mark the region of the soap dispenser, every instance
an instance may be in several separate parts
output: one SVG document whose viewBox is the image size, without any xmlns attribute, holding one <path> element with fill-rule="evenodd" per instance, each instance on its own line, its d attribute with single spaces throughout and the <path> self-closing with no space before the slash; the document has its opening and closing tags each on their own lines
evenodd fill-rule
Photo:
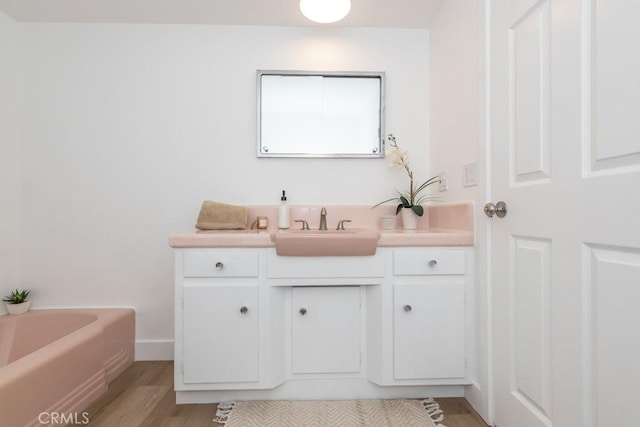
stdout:
<svg viewBox="0 0 640 427">
<path fill-rule="evenodd" d="M 278 211 L 278 229 L 286 229 L 290 228 L 290 208 L 287 202 L 287 198 L 284 190 L 282 191 L 281 202 Z"/>
</svg>

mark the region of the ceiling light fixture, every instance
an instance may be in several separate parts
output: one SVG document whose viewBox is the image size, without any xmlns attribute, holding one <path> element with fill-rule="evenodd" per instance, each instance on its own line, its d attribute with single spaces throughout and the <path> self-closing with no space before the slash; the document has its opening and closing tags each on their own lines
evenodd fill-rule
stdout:
<svg viewBox="0 0 640 427">
<path fill-rule="evenodd" d="M 320 23 L 332 23 L 340 20 L 347 16 L 351 8 L 351 0 L 300 0 L 299 8 L 305 17 L 312 21 Z"/>
</svg>

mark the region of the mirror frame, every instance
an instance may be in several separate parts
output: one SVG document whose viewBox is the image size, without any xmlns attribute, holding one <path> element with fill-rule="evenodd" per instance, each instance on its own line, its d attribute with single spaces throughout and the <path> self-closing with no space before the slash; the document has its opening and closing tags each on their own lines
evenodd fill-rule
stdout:
<svg viewBox="0 0 640 427">
<path fill-rule="evenodd" d="M 331 158 L 384 158 L 385 154 L 384 145 L 385 125 L 385 94 L 386 76 L 385 72 L 365 72 L 361 71 L 353 72 L 340 72 L 332 71 L 328 72 L 310 71 L 272 70 L 257 70 L 256 76 L 257 80 L 257 157 L 260 158 Z M 303 76 L 352 77 L 370 78 L 379 79 L 380 83 L 380 93 L 378 117 L 378 145 L 374 148 L 378 152 L 366 153 L 350 153 L 346 154 L 336 153 L 271 153 L 263 151 L 261 141 L 262 137 L 261 133 L 262 123 L 262 75 Z"/>
</svg>

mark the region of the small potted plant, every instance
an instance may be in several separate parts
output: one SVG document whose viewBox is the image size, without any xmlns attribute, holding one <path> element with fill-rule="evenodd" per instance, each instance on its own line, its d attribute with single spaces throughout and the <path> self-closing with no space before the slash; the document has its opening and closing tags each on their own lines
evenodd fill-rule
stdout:
<svg viewBox="0 0 640 427">
<path fill-rule="evenodd" d="M 427 189 L 431 185 L 442 182 L 440 174 L 432 177 L 416 187 L 414 184 L 414 176 L 413 172 L 409 166 L 408 156 L 408 152 L 400 150 L 395 137 L 390 133 L 387 138 L 388 142 L 387 149 L 387 153 L 390 158 L 389 166 L 394 167 L 401 167 L 405 169 L 409 178 L 409 192 L 397 191 L 396 197 L 390 198 L 375 205 L 374 208 L 382 204 L 392 201 L 397 202 L 396 215 L 402 211 L 403 227 L 406 230 L 416 230 L 418 222 L 417 217 L 422 217 L 424 210 L 422 204 L 432 200 L 436 200 L 436 198 L 429 195 L 419 195 L 422 191 Z"/>
<path fill-rule="evenodd" d="M 10 314 L 20 314 L 24 313 L 28 311 L 30 307 L 30 301 L 27 299 L 31 291 L 27 290 L 18 291 L 17 289 L 7 296 L 3 298 L 3 301 L 7 303 L 7 309 Z"/>
</svg>

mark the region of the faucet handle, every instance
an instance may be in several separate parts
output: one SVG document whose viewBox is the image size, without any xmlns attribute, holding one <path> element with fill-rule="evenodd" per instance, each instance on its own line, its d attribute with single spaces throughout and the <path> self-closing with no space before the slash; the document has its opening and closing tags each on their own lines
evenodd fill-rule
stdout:
<svg viewBox="0 0 640 427">
<path fill-rule="evenodd" d="M 306 220 L 294 220 L 294 222 L 298 222 L 302 223 L 302 227 L 301 230 L 310 230 L 309 226 Z"/>
<path fill-rule="evenodd" d="M 345 222 L 353 222 L 350 220 L 340 220 L 338 223 L 336 230 L 345 230 L 344 225 Z"/>
</svg>

